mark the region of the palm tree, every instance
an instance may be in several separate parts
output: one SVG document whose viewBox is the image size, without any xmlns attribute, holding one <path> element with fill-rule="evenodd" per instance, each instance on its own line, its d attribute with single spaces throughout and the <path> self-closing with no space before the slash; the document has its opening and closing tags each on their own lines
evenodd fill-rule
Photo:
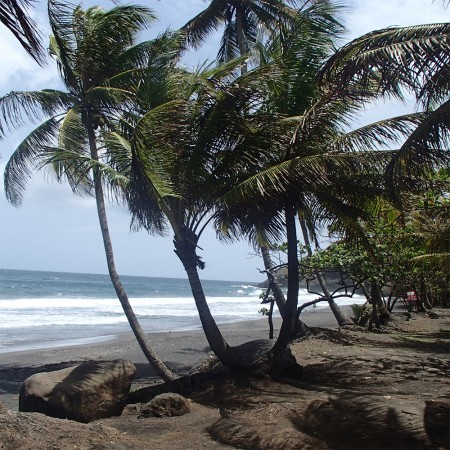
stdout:
<svg viewBox="0 0 450 450">
<path fill-rule="evenodd" d="M 211 0 L 208 7 L 181 28 L 186 34 L 187 45 L 196 48 L 208 37 L 222 25 L 225 27 L 217 58 L 221 62 L 228 61 L 240 56 L 247 54 L 257 41 L 258 31 L 261 26 L 268 30 L 273 30 L 279 22 L 288 20 L 294 15 L 295 10 L 286 4 L 290 3 L 295 5 L 296 1 L 266 0 Z"/>
<path fill-rule="evenodd" d="M 274 32 L 279 23 L 292 20 L 297 12 L 289 4 L 296 6 L 296 0 L 285 1 L 281 0 L 253 0 L 247 1 L 225 0 L 212 0 L 209 6 L 180 29 L 186 34 L 187 45 L 196 48 L 222 24 L 225 27 L 217 57 L 218 62 L 228 61 L 238 57 L 242 57 L 255 47 L 262 26 L 268 32 Z M 276 282 L 273 293 L 279 310 L 283 315 L 286 301 L 283 292 Z M 273 266 L 269 249 L 264 244 L 259 247 L 268 276 Z M 245 73 L 247 69 L 247 63 L 243 62 L 241 66 L 241 73 Z"/>
<path fill-rule="evenodd" d="M 450 40 L 450 23 L 420 25 L 409 27 L 381 29 L 362 36 L 354 40 L 335 53 L 323 68 L 321 75 L 322 80 L 332 80 L 338 89 L 350 83 L 356 84 L 363 90 L 372 85 L 377 86 L 379 96 L 395 96 L 402 99 L 406 92 L 414 95 L 418 107 L 424 110 L 423 118 L 412 131 L 387 168 L 386 173 L 390 188 L 390 194 L 399 208 L 408 203 L 411 192 L 419 193 L 433 187 L 434 174 L 441 168 L 448 168 L 450 161 L 448 141 L 450 136 Z M 438 234 L 443 238 L 437 246 L 434 237 L 429 241 L 430 255 L 419 257 L 417 261 L 434 261 L 440 263 L 441 267 L 448 267 L 448 253 L 445 249 L 445 232 L 445 227 Z M 436 227 L 426 223 L 427 219 L 423 217 L 425 223 L 417 222 L 419 231 L 429 232 Z M 443 208 L 444 221 L 448 221 L 448 212 Z"/>
<path fill-rule="evenodd" d="M 27 14 L 27 10 L 32 4 L 34 0 L 3 0 L 0 4 L 0 22 L 12 32 L 15 37 L 27 52 L 38 64 L 43 65 L 45 58 L 45 53 L 40 40 L 40 33 L 35 23 Z"/>
<path fill-rule="evenodd" d="M 102 141 L 100 131 L 114 125 L 117 117 L 127 106 L 135 94 L 135 83 L 145 71 L 153 50 L 151 41 L 135 45 L 134 39 L 137 33 L 155 18 L 148 8 L 133 6 L 122 6 L 106 11 L 96 6 L 85 11 L 78 7 L 73 9 L 65 4 L 50 0 L 48 12 L 52 31 L 50 50 L 57 62 L 61 77 L 68 91 L 44 90 L 37 92 L 13 92 L 0 99 L 0 109 L 7 126 L 23 123 L 23 114 L 32 120 L 46 119 L 22 141 L 11 157 L 5 169 L 5 190 L 8 200 L 16 205 L 21 202 L 27 180 L 32 171 L 51 164 L 59 180 L 66 179 L 76 193 L 94 193 L 110 278 L 132 329 L 144 353 L 159 375 L 166 380 L 173 379 L 174 375 L 163 363 L 150 346 L 130 304 L 115 267 L 113 251 L 106 213 L 104 189 L 108 182 L 114 194 L 120 199 L 124 185 L 124 179 L 114 174 L 108 167 L 108 156 L 101 147 Z"/>
<path fill-rule="evenodd" d="M 320 87 L 315 77 L 333 48 L 333 44 L 342 29 L 332 13 L 333 5 L 328 2 L 317 2 L 299 17 L 293 28 L 285 27 L 267 43 L 269 51 L 260 51 L 262 64 L 270 62 L 276 66 L 279 77 L 258 112 L 270 114 L 271 120 L 242 145 L 242 160 L 258 159 L 258 165 L 252 172 L 243 166 L 241 181 L 223 197 L 223 212 L 219 219 L 224 229 L 237 236 L 252 233 L 252 227 L 256 224 L 275 237 L 280 230 L 280 223 L 285 226 L 288 249 L 288 274 L 287 317 L 283 322 L 278 339 L 272 351 L 274 358 L 274 370 L 284 349 L 291 338 L 296 315 L 298 298 L 298 263 L 295 218 L 298 211 L 312 224 L 333 223 L 343 230 L 352 231 L 354 237 L 364 241 L 364 234 L 357 219 L 368 215 L 365 211 L 368 196 L 380 194 L 382 173 L 393 153 L 389 151 L 371 152 L 375 148 L 385 146 L 408 133 L 420 120 L 422 116 L 413 115 L 390 119 L 347 133 L 345 129 L 363 104 L 376 95 L 368 89 L 361 93 L 358 88 L 350 83 L 344 89 L 336 90 L 331 82 Z M 339 321 L 346 322 L 335 309 Z"/>
<path fill-rule="evenodd" d="M 125 142 L 120 135 L 110 135 L 109 146 L 118 161 L 126 159 L 127 148 L 131 149 L 132 159 L 130 171 L 129 204 L 135 226 L 144 228 L 150 232 L 161 232 L 161 228 L 171 229 L 174 235 L 174 249 L 186 271 L 205 334 L 212 350 L 225 365 L 234 368 L 244 368 L 246 364 L 224 339 L 210 311 L 199 277 L 198 269 L 203 269 L 205 264 L 197 253 L 199 240 L 206 227 L 211 223 L 217 198 L 227 190 L 231 179 L 230 168 L 234 150 L 248 131 L 249 124 L 244 120 L 243 112 L 250 107 L 255 94 L 249 77 L 236 78 L 229 73 L 236 72 L 240 61 L 233 61 L 224 66 L 194 74 L 174 72 L 176 87 L 171 89 L 173 96 L 164 103 L 153 108 L 147 107 L 146 100 L 138 97 L 136 110 L 145 112 L 135 117 L 133 131 Z"/>
</svg>

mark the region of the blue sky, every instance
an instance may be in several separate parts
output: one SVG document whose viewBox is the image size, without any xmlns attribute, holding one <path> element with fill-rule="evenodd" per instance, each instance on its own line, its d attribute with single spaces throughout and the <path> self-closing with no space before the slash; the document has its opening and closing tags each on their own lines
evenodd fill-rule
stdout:
<svg viewBox="0 0 450 450">
<path fill-rule="evenodd" d="M 17 209 L 8 204 L 0 186 L 0 268 L 99 273 L 107 272 L 94 200 L 73 196 L 68 186 L 58 184 L 47 174 L 36 174 L 29 184 L 23 205 Z M 150 276 L 185 277 L 184 271 L 172 248 L 171 235 L 164 238 L 150 236 L 143 232 L 133 233 L 129 231 L 129 217 L 126 208 L 110 205 L 108 212 L 113 243 L 118 270 L 121 274 Z M 379 28 L 396 25 L 404 26 L 423 23 L 448 22 L 450 11 L 443 8 L 443 1 L 421 0 L 359 0 L 347 2 L 346 23 L 350 31 L 349 39 Z M 40 68 L 28 56 L 4 27 L 0 27 L 0 52 L 4 66 L 0 72 L 0 96 L 12 90 L 32 90 L 61 87 L 55 67 L 51 62 L 44 68 Z M 257 281 L 263 279 L 257 269 L 262 267 L 262 262 L 245 242 L 225 245 L 216 240 L 214 232 L 210 231 L 201 239 L 202 255 L 207 265 L 201 276 L 206 279 Z M 178 28 L 204 8 L 208 2 L 200 0 L 165 0 L 161 1 L 141 1 L 145 5 L 154 9 L 160 20 L 141 38 L 148 39 L 169 27 Z M 12 152 L 32 127 L 25 127 L 13 132 L 0 143 L 0 170 L 1 174 Z M 198 52 L 192 54 L 185 60 L 185 64 L 195 66 L 206 59 L 214 59 L 219 40 L 216 36 Z M 390 117 L 405 110 L 394 105 L 378 104 L 372 108 L 361 118 L 361 122 L 368 122 L 380 117 Z M 45 12 L 45 2 L 40 1 L 31 13 L 45 36 L 49 35 Z M 106 7 L 113 7 L 112 1 L 83 1 L 84 7 L 100 4 Z"/>
</svg>

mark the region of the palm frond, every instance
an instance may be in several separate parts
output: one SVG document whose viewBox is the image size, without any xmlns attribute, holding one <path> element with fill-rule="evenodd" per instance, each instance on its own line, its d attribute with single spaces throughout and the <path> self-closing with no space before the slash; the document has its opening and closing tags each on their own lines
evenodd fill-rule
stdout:
<svg viewBox="0 0 450 450">
<path fill-rule="evenodd" d="M 65 115 L 61 121 L 58 139 L 58 147 L 64 149 L 82 154 L 85 150 L 87 145 L 87 135 L 81 119 L 80 112 L 75 108 L 71 108 Z"/>
<path fill-rule="evenodd" d="M 195 48 L 198 48 L 204 40 L 212 34 L 224 20 L 224 16 L 226 9 L 227 1 L 223 0 L 212 0 L 206 9 L 200 13 L 184 25 L 181 29 L 185 34 L 186 38 L 186 44 Z"/>
<path fill-rule="evenodd" d="M 68 2 L 63 2 L 59 0 L 48 0 L 48 13 L 50 26 L 52 30 L 52 35 L 50 38 L 50 55 L 55 56 L 59 73 L 65 85 L 70 92 L 76 91 L 77 85 L 76 63 L 77 59 L 76 48 L 76 42 L 73 33 L 73 13 L 76 8 L 75 5 Z"/>
<path fill-rule="evenodd" d="M 91 163 L 91 159 L 86 155 L 80 155 L 80 152 L 49 146 L 45 146 L 40 155 L 39 162 L 36 167 L 37 170 L 45 170 L 50 176 L 54 176 L 59 183 L 66 181 L 71 188 L 74 194 L 82 196 L 90 196 L 94 195 L 94 185 L 91 175 L 91 171 L 95 165 Z"/>
<path fill-rule="evenodd" d="M 442 90 L 449 92 L 450 52 L 450 24 L 446 23 L 397 28 L 388 28 L 372 32 L 354 40 L 340 49 L 328 61 L 320 72 L 320 79 L 339 83 L 342 87 L 355 80 L 361 85 L 366 85 L 375 80 L 378 84 L 380 93 L 387 94 L 402 85 L 414 91 L 417 99 L 427 104 L 434 98 L 442 95 Z M 429 84 L 432 79 L 434 88 Z"/>
<path fill-rule="evenodd" d="M 6 165 L 4 175 L 4 183 L 6 198 L 14 205 L 20 205 L 23 199 L 23 195 L 28 181 L 31 177 L 32 173 L 39 165 L 42 159 L 42 156 L 49 142 L 56 141 L 60 125 L 60 120 L 52 117 L 39 126 L 24 139 L 14 152 Z"/>
<path fill-rule="evenodd" d="M 32 20 L 27 12 L 28 8 L 33 4 L 34 0 L 2 0 L 0 3 L 0 22 L 7 28 L 8 28 L 26 51 L 39 65 L 43 65 L 45 61 L 45 52 L 41 42 L 41 34 L 35 22 Z"/>
<path fill-rule="evenodd" d="M 450 99 L 435 110 L 428 113 L 412 132 L 392 161 L 388 168 L 387 176 L 391 186 L 397 186 L 400 190 L 410 188 L 419 183 L 421 179 L 426 183 L 426 177 L 429 172 L 440 167 L 448 167 L 450 159 L 449 143 L 450 131 Z"/>
<path fill-rule="evenodd" d="M 25 118 L 32 122 L 63 112 L 73 104 L 74 99 L 67 93 L 55 90 L 36 91 L 22 92 L 14 91 L 0 98 L 0 116 L 3 120 L 4 124 L 0 121 L 0 135 L 5 133 L 5 127 L 10 130 L 13 128 L 17 128 L 25 124 Z"/>
<path fill-rule="evenodd" d="M 426 254 L 415 257 L 412 260 L 413 263 L 419 267 L 424 264 L 430 265 L 436 269 L 440 269 L 444 268 L 444 272 L 446 269 L 448 275 L 448 267 L 450 267 L 450 253 L 432 253 L 430 254 Z"/>
<path fill-rule="evenodd" d="M 175 32 L 167 30 L 152 40 L 142 42 L 132 46 L 124 51 L 120 56 L 118 60 L 118 65 L 126 70 L 141 68 L 166 66 L 175 61 L 179 58 L 182 46 L 182 37 L 180 32 Z"/>
<path fill-rule="evenodd" d="M 369 151 L 396 145 L 405 140 L 424 119 L 428 115 L 425 113 L 414 113 L 381 120 L 348 132 L 340 134 L 327 146 L 330 151 L 334 149 L 339 152 L 344 151 Z"/>
</svg>

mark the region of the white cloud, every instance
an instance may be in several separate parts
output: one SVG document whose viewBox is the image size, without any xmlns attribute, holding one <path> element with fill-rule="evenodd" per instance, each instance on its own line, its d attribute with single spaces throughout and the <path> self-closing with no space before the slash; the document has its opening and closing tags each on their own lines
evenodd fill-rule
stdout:
<svg viewBox="0 0 450 450">
<path fill-rule="evenodd" d="M 378 1 L 354 0 L 349 10 L 349 19 L 347 23 L 350 32 L 351 38 L 357 37 L 371 31 L 391 26 L 408 26 L 428 23 L 445 22 L 449 20 L 449 11 L 445 10 L 441 1 L 423 0 L 390 0 Z"/>
</svg>

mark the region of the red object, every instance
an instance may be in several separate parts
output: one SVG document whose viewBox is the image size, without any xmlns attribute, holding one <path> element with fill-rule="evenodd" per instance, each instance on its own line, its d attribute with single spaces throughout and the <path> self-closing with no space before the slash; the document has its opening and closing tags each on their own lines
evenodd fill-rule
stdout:
<svg viewBox="0 0 450 450">
<path fill-rule="evenodd" d="M 415 301 L 417 300 L 417 296 L 415 291 L 408 291 L 407 294 L 407 300 L 410 301 Z"/>
</svg>

